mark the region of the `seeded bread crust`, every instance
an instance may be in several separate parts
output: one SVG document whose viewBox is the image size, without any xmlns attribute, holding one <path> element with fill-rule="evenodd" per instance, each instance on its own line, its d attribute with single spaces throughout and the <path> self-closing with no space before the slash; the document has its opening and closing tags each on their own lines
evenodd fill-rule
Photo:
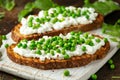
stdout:
<svg viewBox="0 0 120 80">
<path fill-rule="evenodd" d="M 14 62 L 22 65 L 25 65 L 40 69 L 48 70 L 49 69 L 56 69 L 65 68 L 69 68 L 78 67 L 86 65 L 92 61 L 103 58 L 106 55 L 110 48 L 110 43 L 108 42 L 106 42 L 104 46 L 103 46 L 99 49 L 97 50 L 95 54 L 84 54 L 80 56 L 74 56 L 69 59 L 65 60 L 65 59 L 60 60 L 58 59 L 49 59 L 51 60 L 45 59 L 45 61 L 40 61 L 40 59 L 36 58 L 34 58 L 30 57 L 32 58 L 22 56 L 14 52 L 13 49 L 17 44 L 13 44 L 7 48 L 7 54 L 10 59 Z"/>
<path fill-rule="evenodd" d="M 65 29 L 57 30 L 50 31 L 43 33 L 39 33 L 41 34 L 36 33 L 28 35 L 21 34 L 20 31 L 21 24 L 16 25 L 13 29 L 12 32 L 12 36 L 11 36 L 14 41 L 17 42 L 18 42 L 23 39 L 28 39 L 29 40 L 33 39 L 37 39 L 41 37 L 46 35 L 51 36 L 59 35 L 60 33 L 65 34 L 71 31 L 83 31 L 84 32 L 96 29 L 97 28 L 101 27 L 102 24 L 104 20 L 102 15 L 100 14 L 99 14 L 96 19 L 96 20 L 92 22 L 94 23 L 88 24 L 84 24 L 76 25 L 64 28 Z"/>
</svg>

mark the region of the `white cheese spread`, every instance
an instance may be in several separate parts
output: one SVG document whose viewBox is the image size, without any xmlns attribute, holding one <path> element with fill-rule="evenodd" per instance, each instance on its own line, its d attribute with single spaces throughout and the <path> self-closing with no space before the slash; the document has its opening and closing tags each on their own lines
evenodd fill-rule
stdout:
<svg viewBox="0 0 120 80">
<path fill-rule="evenodd" d="M 84 37 L 85 32 L 84 34 L 79 35 L 79 38 L 83 38 L 85 41 L 85 42 L 84 42 L 81 44 L 79 44 L 79 43 L 75 45 L 75 49 L 73 51 L 65 49 L 65 54 L 62 54 L 62 52 L 57 52 L 58 51 L 54 49 L 54 51 L 53 49 L 54 54 L 53 56 L 50 52 L 46 53 L 47 50 L 44 50 L 43 48 L 39 51 L 41 51 L 41 54 L 36 54 L 37 48 L 33 49 L 34 50 L 29 49 L 29 45 L 30 46 L 32 41 L 23 42 L 21 41 L 22 44 L 27 44 L 28 48 L 27 46 L 25 49 L 21 47 L 16 46 L 13 50 L 18 54 L 22 56 L 29 57 L 38 58 L 42 61 L 44 61 L 46 59 L 64 59 L 64 55 L 66 54 L 70 56 L 68 57 L 77 56 L 81 56 L 81 55 L 86 53 L 87 54 L 93 54 L 101 47 L 105 45 L 104 39 L 98 38 L 99 37 L 95 37 L 91 39 L 90 40 L 91 40 L 94 45 L 91 46 L 91 45 L 86 44 L 87 39 L 88 41 L 89 39 Z M 59 37 L 63 40 L 68 40 L 68 42 L 70 38 L 71 40 L 71 38 L 76 36 L 69 33 L 66 35 L 64 35 L 60 34 Z M 43 39 L 44 39 L 43 43 L 42 44 L 40 43 L 38 44 L 43 45 L 47 42 L 47 40 L 52 38 L 54 37 L 42 36 L 44 37 L 40 39 L 37 41 L 34 42 L 36 43 L 42 40 Z M 59 42 L 57 42 L 55 46 L 57 46 L 57 48 L 61 51 L 62 51 L 62 50 L 64 46 L 62 48 L 59 44 Z M 90 37 L 94 35 L 88 34 L 88 37 Z M 48 45 L 52 45 L 52 42 L 47 45 L 48 47 Z M 83 45 L 85 48 L 85 50 L 82 49 Z M 51 48 L 55 47 L 53 46 L 51 46 L 50 49 L 51 50 L 52 50 Z M 99 42 L 96 41 L 96 39 L 99 39 Z M 63 42 L 65 46 L 65 44 L 67 43 Z M 75 41 L 77 40 L 73 38 Z M 73 41 L 71 44 L 74 43 Z M 55 42 L 54 40 L 53 42 Z M 43 47 L 45 46 L 41 46 Z"/>
<path fill-rule="evenodd" d="M 65 9 L 65 10 L 61 12 L 56 12 L 59 10 L 56 8 L 52 8 L 47 11 L 45 15 L 45 11 L 41 10 L 38 15 L 39 16 L 31 15 L 27 17 L 29 18 L 22 18 L 21 22 L 22 26 L 21 28 L 20 26 L 20 33 L 23 34 L 27 35 L 35 33 L 43 33 L 48 31 L 52 31 L 53 29 L 58 30 L 62 29 L 66 27 L 70 27 L 71 25 L 86 24 L 92 23 L 95 19 L 96 21 L 96 18 L 98 15 L 93 8 L 88 8 L 84 7 L 82 8 L 78 8 L 71 6 L 63 8 Z M 33 21 L 32 19 L 31 24 L 33 27 L 30 26 L 29 23 L 31 17 L 33 17 Z M 36 21 L 36 20 L 38 18 L 42 21 Z M 37 25 L 37 28 L 34 26 Z M 57 21 L 56 19 L 57 17 Z"/>
</svg>

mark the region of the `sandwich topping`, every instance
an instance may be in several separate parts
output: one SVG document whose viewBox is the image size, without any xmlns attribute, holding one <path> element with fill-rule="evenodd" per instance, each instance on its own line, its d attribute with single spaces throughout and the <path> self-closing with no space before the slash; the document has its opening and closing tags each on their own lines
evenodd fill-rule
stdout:
<svg viewBox="0 0 120 80">
<path fill-rule="evenodd" d="M 80 56 L 84 54 L 93 54 L 99 49 L 103 46 L 104 46 L 107 41 L 108 41 L 107 38 L 104 38 L 102 39 L 93 35 L 88 33 L 76 32 L 71 32 L 65 35 L 61 34 L 58 36 L 51 37 L 47 36 L 44 36 L 38 40 L 33 40 L 29 41 L 25 39 L 20 41 L 17 45 L 17 46 L 13 48 L 14 52 L 25 57 L 29 57 L 38 58 L 42 61 L 45 61 L 47 59 L 68 59 L 73 56 Z"/>
<path fill-rule="evenodd" d="M 97 15 L 98 17 L 98 12 L 97 14 L 93 8 L 82 7 L 84 8 L 82 8 L 78 7 L 78 8 L 71 6 L 67 7 L 59 6 L 61 7 L 52 8 L 48 10 L 41 10 L 38 15 L 31 15 L 26 18 L 22 18 L 21 23 L 22 25 L 20 29 L 20 33 L 22 34 L 29 35 L 27 34 L 39 33 L 43 33 L 48 31 L 57 30 L 63 29 L 63 28 L 72 26 L 73 25 L 85 24 L 89 24 L 93 22 L 95 20 L 96 20 Z"/>
</svg>

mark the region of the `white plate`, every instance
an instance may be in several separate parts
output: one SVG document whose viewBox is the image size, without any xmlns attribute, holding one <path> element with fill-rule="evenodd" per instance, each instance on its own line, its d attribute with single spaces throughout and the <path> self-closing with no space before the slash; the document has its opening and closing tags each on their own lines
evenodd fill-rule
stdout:
<svg viewBox="0 0 120 80">
<path fill-rule="evenodd" d="M 67 77 L 63 76 L 63 71 L 66 69 L 62 69 L 48 70 L 43 70 L 34 68 L 27 66 L 17 64 L 13 62 L 7 57 L 5 48 L 4 47 L 5 44 L 7 43 L 12 44 L 13 42 L 10 36 L 11 36 L 11 33 L 9 33 L 8 35 L 7 33 L 7 38 L 8 38 L 5 42 L 4 40 L 2 47 L 1 46 L 0 50 L 3 54 L 2 59 L 2 61 L 0 61 L 0 70 L 14 75 L 27 79 L 36 80 L 85 80 L 89 79 L 90 76 L 95 73 L 115 54 L 115 52 L 119 49 L 116 47 L 117 43 L 114 43 L 110 41 L 110 45 L 111 47 L 108 53 L 105 58 L 98 60 L 92 62 L 85 66 L 76 68 L 65 68 L 68 69 L 70 72 L 71 76 Z M 95 33 L 109 38 L 109 36 L 105 35 L 104 36 L 101 32 L 101 29 L 96 29 L 98 30 L 91 31 L 91 33 Z"/>
</svg>

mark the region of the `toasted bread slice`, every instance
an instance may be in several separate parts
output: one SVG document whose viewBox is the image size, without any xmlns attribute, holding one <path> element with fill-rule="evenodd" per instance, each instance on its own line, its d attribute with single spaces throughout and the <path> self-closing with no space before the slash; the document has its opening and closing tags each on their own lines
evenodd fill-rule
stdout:
<svg viewBox="0 0 120 80">
<path fill-rule="evenodd" d="M 93 54 L 85 54 L 87 53 L 80 55 L 82 56 L 73 56 L 68 59 L 45 59 L 45 61 L 41 61 L 39 58 L 27 57 L 22 56 L 17 53 L 15 53 L 13 49 L 17 44 L 13 44 L 7 48 L 7 54 L 8 56 L 12 61 L 22 65 L 25 65 L 33 67 L 40 69 L 46 69 L 44 70 L 53 69 L 68 68 L 78 67 L 83 66 L 91 62 L 92 61 L 103 58 L 106 55 L 110 48 L 110 46 L 109 42 L 105 42 L 105 45 L 100 48 Z M 99 35 L 98 37 L 100 37 Z"/>
<path fill-rule="evenodd" d="M 11 36 L 14 41 L 17 42 L 18 42 L 23 39 L 28 39 L 29 40 L 33 39 L 37 39 L 43 36 L 47 35 L 48 36 L 53 36 L 61 34 L 59 33 L 65 34 L 72 31 L 83 31 L 84 32 L 96 29 L 97 28 L 101 27 L 102 24 L 104 20 L 102 15 L 100 14 L 99 14 L 96 19 L 96 20 L 92 22 L 94 23 L 86 24 L 81 24 L 68 27 L 63 28 L 65 29 L 57 30 L 50 31 L 43 33 L 39 33 L 41 34 L 36 33 L 27 35 L 21 34 L 20 31 L 21 24 L 16 25 L 12 31 L 12 36 Z"/>
</svg>

